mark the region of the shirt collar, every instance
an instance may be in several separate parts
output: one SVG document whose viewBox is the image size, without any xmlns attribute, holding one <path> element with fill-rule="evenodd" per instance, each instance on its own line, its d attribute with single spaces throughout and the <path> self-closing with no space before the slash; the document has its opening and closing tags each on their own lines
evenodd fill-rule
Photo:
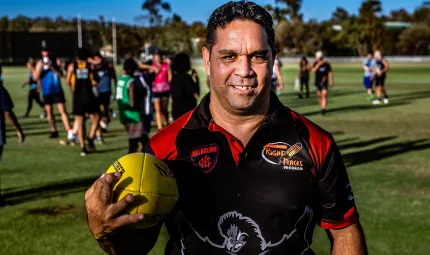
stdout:
<svg viewBox="0 0 430 255">
<path fill-rule="evenodd" d="M 193 112 L 189 120 L 184 128 L 189 129 L 193 129 L 208 128 L 212 118 L 209 105 L 210 101 L 210 92 L 203 97 L 200 103 Z M 282 104 L 275 93 L 271 91 L 270 96 L 270 103 L 269 112 L 267 120 L 269 124 L 275 125 L 292 123 L 292 118 L 289 109 Z"/>
</svg>

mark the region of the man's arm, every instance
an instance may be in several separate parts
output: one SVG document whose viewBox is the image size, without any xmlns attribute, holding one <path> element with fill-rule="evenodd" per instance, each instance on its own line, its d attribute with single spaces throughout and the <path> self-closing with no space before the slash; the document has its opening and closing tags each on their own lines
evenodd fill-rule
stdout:
<svg viewBox="0 0 430 255">
<path fill-rule="evenodd" d="M 67 85 L 72 86 L 72 77 L 74 66 L 73 62 L 72 64 L 71 62 L 68 66 L 67 70 L 66 79 L 66 84 L 69 84 Z"/>
<path fill-rule="evenodd" d="M 117 77 L 116 72 L 114 66 L 110 64 L 109 67 L 111 80 L 112 78 L 114 81 L 114 88 L 117 83 Z"/>
<path fill-rule="evenodd" d="M 389 64 L 385 59 L 383 60 L 384 68 L 385 69 L 381 70 L 381 75 L 386 72 L 387 72 L 389 68 Z"/>
<path fill-rule="evenodd" d="M 367 255 L 368 253 L 366 245 L 365 240 L 364 232 L 359 222 L 352 225 L 342 229 L 335 230 L 331 230 L 327 231 L 327 233 L 332 244 L 332 255 Z"/>
<path fill-rule="evenodd" d="M 322 62 L 319 62 L 313 67 L 311 71 L 314 72 L 316 72 L 321 66 L 321 65 L 325 63 L 325 61 L 320 61 Z"/>
<path fill-rule="evenodd" d="M 133 109 L 135 106 L 135 84 L 133 80 L 132 82 L 130 82 L 128 90 L 129 92 L 129 97 L 130 105 Z"/>
<path fill-rule="evenodd" d="M 328 73 L 329 83 L 330 88 L 333 88 L 334 86 L 334 78 L 333 71 L 331 71 Z"/>
<path fill-rule="evenodd" d="M 283 90 L 284 89 L 284 85 L 282 76 L 279 65 L 278 64 L 274 64 L 276 65 L 275 68 L 276 75 L 277 77 L 280 90 Z"/>
<path fill-rule="evenodd" d="M 36 63 L 36 67 L 31 70 L 32 74 L 33 77 L 36 81 L 40 79 L 40 75 L 43 65 L 42 61 L 40 60 Z"/>
</svg>

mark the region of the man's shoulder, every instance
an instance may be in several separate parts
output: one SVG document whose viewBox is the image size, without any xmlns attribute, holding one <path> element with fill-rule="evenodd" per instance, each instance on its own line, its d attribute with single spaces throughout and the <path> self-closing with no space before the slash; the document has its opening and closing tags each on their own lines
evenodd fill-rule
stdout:
<svg viewBox="0 0 430 255">
<path fill-rule="evenodd" d="M 295 126 L 297 129 L 297 131 L 303 140 L 307 141 L 309 149 L 312 153 L 311 157 L 317 169 L 319 169 L 327 156 L 334 143 L 334 141 L 331 134 L 299 113 L 290 110 L 291 115 L 295 122 Z"/>
<path fill-rule="evenodd" d="M 319 137 L 320 137 L 325 140 L 327 139 L 331 139 L 331 134 L 327 131 L 310 120 L 302 115 L 290 109 L 289 109 L 291 117 L 294 119 L 296 123 L 301 124 L 306 127 L 309 132 L 310 133 Z"/>
<path fill-rule="evenodd" d="M 187 113 L 175 121 L 168 126 L 162 129 L 157 133 L 150 139 L 150 145 L 153 152 L 156 157 L 162 160 L 171 160 L 176 158 L 176 152 L 177 148 L 176 143 L 176 138 L 181 130 L 184 128 L 190 119 L 194 111 L 194 110 Z"/>
</svg>

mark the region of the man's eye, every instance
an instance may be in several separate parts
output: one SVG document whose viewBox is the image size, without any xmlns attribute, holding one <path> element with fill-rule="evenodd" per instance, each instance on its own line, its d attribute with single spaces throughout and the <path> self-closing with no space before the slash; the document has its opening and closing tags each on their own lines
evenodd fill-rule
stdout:
<svg viewBox="0 0 430 255">
<path fill-rule="evenodd" d="M 265 60 L 268 58 L 264 55 L 254 55 L 252 58 L 253 60 L 257 60 L 262 61 L 260 60 Z"/>
<path fill-rule="evenodd" d="M 228 60 L 233 60 L 237 57 L 234 55 L 226 55 L 228 56 L 224 56 L 223 59 Z"/>
</svg>

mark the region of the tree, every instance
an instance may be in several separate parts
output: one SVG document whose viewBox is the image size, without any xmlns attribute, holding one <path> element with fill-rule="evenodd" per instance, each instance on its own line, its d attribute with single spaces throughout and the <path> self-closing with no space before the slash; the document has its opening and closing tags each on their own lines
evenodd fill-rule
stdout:
<svg viewBox="0 0 430 255">
<path fill-rule="evenodd" d="M 278 6 L 277 5 L 275 6 L 274 7 L 269 4 L 268 3 L 265 7 L 265 8 L 271 15 L 274 21 L 275 25 L 279 24 L 281 21 L 286 20 L 286 15 L 288 14 L 288 10 L 286 9 L 281 8 Z"/>
<path fill-rule="evenodd" d="M 348 12 L 344 9 L 340 7 L 337 7 L 335 11 L 332 14 L 331 21 L 334 23 L 340 24 L 341 23 L 349 20 L 350 18 L 350 16 Z"/>
<path fill-rule="evenodd" d="M 171 8 L 169 3 L 161 0 L 145 0 L 143 4 L 142 5 L 142 10 L 147 13 L 139 18 L 142 19 L 149 21 L 150 32 L 150 36 L 152 40 L 153 34 L 153 30 L 154 26 L 158 26 L 162 25 L 163 17 L 160 13 L 161 11 L 170 12 Z"/>
<path fill-rule="evenodd" d="M 191 41 L 190 30 L 188 26 L 182 19 L 179 15 L 173 14 L 172 18 L 167 19 L 163 27 L 159 29 L 154 39 L 154 44 L 166 51 L 170 53 L 175 53 L 184 52 L 190 54 L 192 53 L 192 45 Z"/>
<path fill-rule="evenodd" d="M 430 28 L 424 24 L 420 24 L 405 30 L 400 34 L 399 38 L 398 47 L 401 53 L 405 54 L 420 55 L 428 55 L 430 52 Z"/>
<path fill-rule="evenodd" d="M 362 27 L 367 36 L 366 40 L 369 45 L 374 50 L 378 50 L 382 46 L 385 30 L 382 19 L 381 20 L 382 6 L 380 0 L 368 0 L 363 2 L 359 10 L 359 22 L 363 25 Z"/>
<path fill-rule="evenodd" d="M 389 20 L 392 21 L 409 22 L 413 21 L 412 20 L 412 17 L 406 10 L 402 8 L 403 9 L 393 10 L 390 13 L 390 15 Z"/>
<path fill-rule="evenodd" d="M 301 7 L 302 1 L 300 0 L 275 0 L 276 3 L 279 3 L 285 5 L 286 7 L 287 12 L 290 17 L 291 20 L 296 19 L 302 20 L 302 14 L 299 13 Z"/>
<path fill-rule="evenodd" d="M 428 25 L 430 25 L 430 1 L 425 1 L 421 6 L 416 9 L 412 15 L 412 20 L 417 23 L 424 23 Z"/>
</svg>

